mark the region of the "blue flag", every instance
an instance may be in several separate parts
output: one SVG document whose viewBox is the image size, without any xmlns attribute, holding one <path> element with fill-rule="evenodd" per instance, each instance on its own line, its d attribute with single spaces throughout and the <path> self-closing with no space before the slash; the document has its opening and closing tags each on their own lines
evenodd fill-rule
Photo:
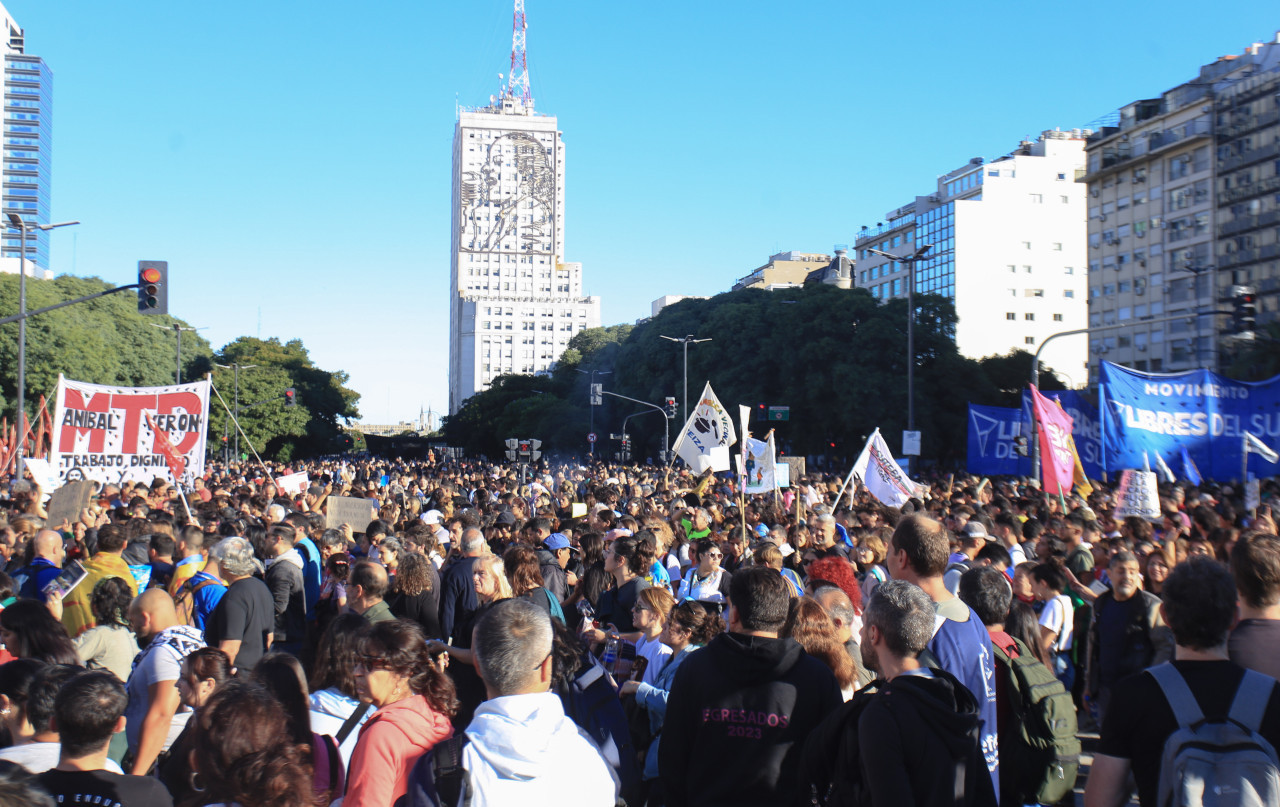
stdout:
<svg viewBox="0 0 1280 807">
<path fill-rule="evenodd" d="M 1202 478 L 1196 465 L 1189 455 L 1185 446 L 1180 446 L 1183 468 L 1183 478 L 1187 479 L 1193 485 L 1198 486 L 1202 484 Z"/>
</svg>

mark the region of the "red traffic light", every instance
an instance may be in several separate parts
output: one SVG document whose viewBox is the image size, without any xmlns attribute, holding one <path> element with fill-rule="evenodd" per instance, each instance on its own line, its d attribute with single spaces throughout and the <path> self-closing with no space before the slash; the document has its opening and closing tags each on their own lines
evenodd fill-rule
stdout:
<svg viewBox="0 0 1280 807">
<path fill-rule="evenodd" d="M 146 267 L 141 273 L 141 279 L 148 283 L 156 283 L 160 281 L 162 277 L 160 270 L 154 267 Z"/>
</svg>

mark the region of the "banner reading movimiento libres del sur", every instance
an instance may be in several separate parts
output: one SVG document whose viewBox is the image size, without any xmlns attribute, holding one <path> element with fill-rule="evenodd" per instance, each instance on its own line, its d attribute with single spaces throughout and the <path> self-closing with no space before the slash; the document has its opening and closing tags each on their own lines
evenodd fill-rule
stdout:
<svg viewBox="0 0 1280 807">
<path fill-rule="evenodd" d="M 1234 381 L 1204 369 L 1178 374 L 1148 374 L 1103 361 L 1101 369 L 1101 397 L 1102 440 L 1107 471 L 1142 468 L 1144 450 L 1152 460 L 1158 454 L 1173 468 L 1181 468 L 1181 450 L 1184 446 L 1204 477 L 1221 481 L 1240 480 L 1243 462 L 1242 445 L 1244 432 L 1250 432 L 1272 448 L 1280 444 L 1280 376 L 1259 382 Z M 1259 477 L 1280 474 L 1280 465 L 1269 463 L 1256 454 L 1250 454 L 1248 470 Z"/>
<path fill-rule="evenodd" d="M 157 428 L 165 432 L 185 463 L 181 481 L 188 485 L 204 472 L 210 384 L 208 380 L 188 384 L 158 387 L 116 387 L 73 381 L 60 377 L 57 389 L 51 464 L 59 484 L 82 479 L 118 484 L 125 481 L 141 481 L 149 484 L 156 476 L 176 483 L 148 422 L 147 414 Z"/>
</svg>

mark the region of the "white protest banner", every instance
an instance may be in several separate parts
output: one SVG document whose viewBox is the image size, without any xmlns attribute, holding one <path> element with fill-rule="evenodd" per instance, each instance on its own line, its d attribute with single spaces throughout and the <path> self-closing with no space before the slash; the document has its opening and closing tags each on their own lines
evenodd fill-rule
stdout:
<svg viewBox="0 0 1280 807">
<path fill-rule="evenodd" d="M 26 457 L 23 461 L 26 469 L 42 490 L 46 496 L 62 485 L 48 460 Z"/>
<path fill-rule="evenodd" d="M 1131 516 L 1136 516 L 1150 521 L 1159 522 L 1163 518 L 1159 504 L 1156 473 L 1151 471 L 1124 470 L 1117 489 L 1116 498 L 1118 503 L 1113 516 L 1118 520 Z"/>
<path fill-rule="evenodd" d="M 746 472 L 745 492 L 749 494 L 773 491 L 778 487 L 776 477 L 776 454 L 773 441 L 773 432 L 769 433 L 767 442 L 751 438 L 745 440 Z"/>
<path fill-rule="evenodd" d="M 901 507 L 915 494 L 917 487 L 893 457 L 878 428 L 871 436 L 854 466 L 853 473 L 876 499 L 885 504 L 894 507 Z"/>
<path fill-rule="evenodd" d="M 708 382 L 700 399 L 680 433 L 671 451 L 682 458 L 695 474 L 701 474 L 707 470 L 726 471 L 730 469 L 729 449 L 737 440 L 731 416 L 717 398 Z"/>
<path fill-rule="evenodd" d="M 304 471 L 282 476 L 276 478 L 277 487 L 282 491 L 288 494 L 296 496 L 300 494 L 307 489 L 309 482 L 308 474 Z"/>
<path fill-rule="evenodd" d="M 160 387 L 119 387 L 76 382 L 60 377 L 55 397 L 53 445 L 50 459 L 60 483 L 85 479 L 114 484 L 130 481 L 149 483 L 156 477 L 188 486 L 204 472 L 210 381 Z M 165 433 L 186 466 L 181 480 L 174 480 L 158 441 L 147 421 L 147 416 Z"/>
</svg>

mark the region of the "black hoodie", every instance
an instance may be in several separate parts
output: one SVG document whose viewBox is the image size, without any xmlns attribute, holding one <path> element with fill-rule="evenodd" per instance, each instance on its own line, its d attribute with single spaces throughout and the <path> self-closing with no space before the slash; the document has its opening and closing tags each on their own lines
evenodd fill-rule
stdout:
<svg viewBox="0 0 1280 807">
<path fill-rule="evenodd" d="M 659 769 L 669 807 L 699 806 L 784 805 L 794 801 L 799 783 L 798 771 L 804 737 L 842 703 L 840 689 L 830 668 L 807 654 L 793 639 L 776 639 L 724 633 L 683 661 L 671 686 L 659 750 Z"/>
<path fill-rule="evenodd" d="M 994 807 L 996 801 L 993 786 L 980 747 L 980 717 L 976 700 L 950 673 L 933 668 L 932 677 L 910 674 L 897 676 L 872 697 L 857 720 L 864 804 L 880 807 L 911 805 L 918 807 Z"/>
</svg>

